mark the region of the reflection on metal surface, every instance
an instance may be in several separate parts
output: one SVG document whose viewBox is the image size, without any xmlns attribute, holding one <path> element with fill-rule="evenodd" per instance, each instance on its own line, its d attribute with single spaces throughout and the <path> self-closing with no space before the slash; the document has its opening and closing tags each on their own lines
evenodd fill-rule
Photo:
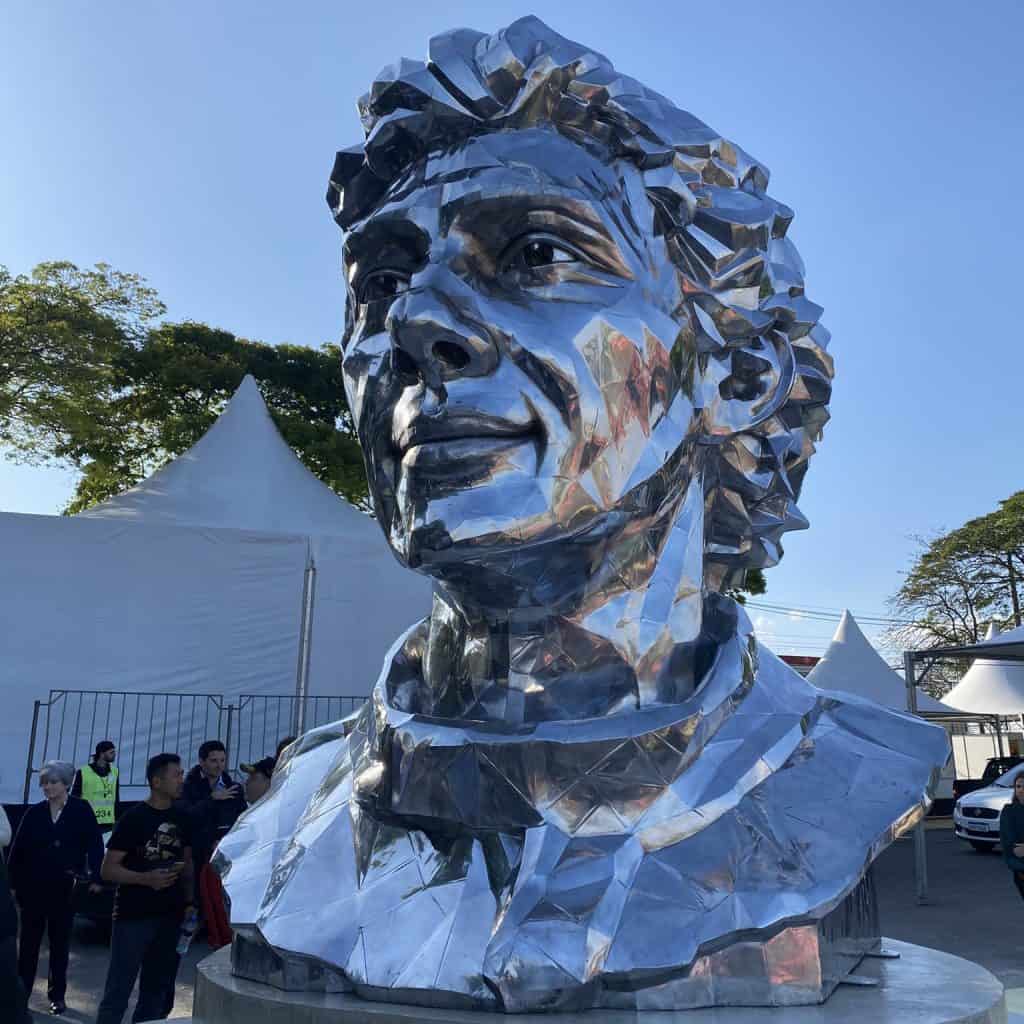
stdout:
<svg viewBox="0 0 1024 1024">
<path fill-rule="evenodd" d="M 354 990 L 366 998 L 511 1011 L 805 1004 L 822 1000 L 878 938 L 868 866 L 884 845 L 923 814 L 948 748 L 944 731 L 853 697 L 815 690 L 758 644 L 744 612 L 722 592 L 747 569 L 775 563 L 783 531 L 805 525 L 794 503 L 826 416 L 832 369 L 818 308 L 804 298 L 802 262 L 785 235 L 793 213 L 766 194 L 768 171 L 690 115 L 613 69 L 607 60 L 527 17 L 491 37 L 461 29 L 433 39 L 428 64 L 403 61 L 383 71 L 360 105 L 367 141 L 337 157 L 328 198 L 345 236 L 348 313 L 343 370 L 379 519 L 398 558 L 438 582 L 432 614 L 395 643 L 369 702 L 357 716 L 304 735 L 275 773 L 271 793 L 239 820 L 218 854 L 236 928 L 235 971 L 289 989 Z"/>
<path fill-rule="evenodd" d="M 824 1005 L 791 1006 L 780 1013 L 753 1013 L 743 1008 L 694 1009 L 686 1012 L 687 1024 L 750 1024 L 753 1019 L 781 1020 L 791 1024 L 1007 1024 L 1007 1010 L 1001 982 L 980 966 L 949 954 L 886 939 L 895 950 L 896 960 L 865 960 L 852 977 L 872 982 L 868 987 L 841 986 Z M 226 948 L 198 964 L 193 1020 L 198 1024 L 289 1024 L 364 1024 L 369 1018 L 365 1001 L 351 994 L 325 994 L 279 990 L 232 975 Z M 582 1019 L 588 1024 L 657 1024 L 680 1019 L 666 1014 L 607 1009 L 590 1011 Z M 394 1005 L 373 1008 L 389 1024 L 420 1024 L 426 1017 L 421 1007 Z M 435 1009 L 430 1012 L 431 1024 L 481 1024 L 494 1016 L 457 1010 Z M 536 1022 L 536 1015 L 517 1019 Z"/>
</svg>

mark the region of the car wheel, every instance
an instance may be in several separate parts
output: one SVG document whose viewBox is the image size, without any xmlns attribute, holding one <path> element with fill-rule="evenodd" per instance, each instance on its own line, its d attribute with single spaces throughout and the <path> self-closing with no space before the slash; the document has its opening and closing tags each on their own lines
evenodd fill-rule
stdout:
<svg viewBox="0 0 1024 1024">
<path fill-rule="evenodd" d="M 972 840 L 970 840 L 970 845 L 976 852 L 983 853 L 987 853 L 994 852 L 995 848 L 996 848 L 994 844 Z"/>
</svg>

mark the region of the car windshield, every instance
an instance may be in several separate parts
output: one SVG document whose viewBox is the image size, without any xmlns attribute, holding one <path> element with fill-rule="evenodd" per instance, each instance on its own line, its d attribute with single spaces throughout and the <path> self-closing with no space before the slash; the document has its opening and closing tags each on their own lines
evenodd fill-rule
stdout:
<svg viewBox="0 0 1024 1024">
<path fill-rule="evenodd" d="M 1015 777 L 1024 771 L 1024 765 L 1018 764 L 1001 775 L 993 784 L 997 786 L 1008 788 L 1012 788 Z"/>
</svg>

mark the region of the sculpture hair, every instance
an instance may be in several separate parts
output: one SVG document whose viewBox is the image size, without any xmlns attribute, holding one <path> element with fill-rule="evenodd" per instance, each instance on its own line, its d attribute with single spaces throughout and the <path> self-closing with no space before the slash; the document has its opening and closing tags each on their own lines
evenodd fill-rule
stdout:
<svg viewBox="0 0 1024 1024">
<path fill-rule="evenodd" d="M 422 155 L 488 132 L 546 125 L 582 145 L 601 143 L 613 158 L 630 161 L 640 170 L 657 222 L 683 280 L 682 335 L 704 361 L 724 350 L 755 347 L 765 339 L 792 352 L 793 371 L 788 396 L 775 413 L 751 428 L 716 438 L 717 458 L 710 459 L 705 475 L 705 582 L 711 590 L 739 583 L 747 569 L 774 566 L 782 555 L 781 534 L 808 525 L 796 504 L 808 463 L 827 420 L 833 365 L 827 351 L 828 331 L 818 322 L 822 309 L 804 297 L 804 267 L 795 247 L 785 236 L 793 211 L 767 195 L 768 170 L 686 111 L 616 70 L 607 58 L 557 34 L 535 17 L 524 18 L 491 36 L 464 29 L 432 39 L 427 63 L 403 59 L 383 70 L 359 104 L 366 142 L 337 154 L 327 196 L 335 220 L 345 229 L 367 216 Z"/>
</svg>

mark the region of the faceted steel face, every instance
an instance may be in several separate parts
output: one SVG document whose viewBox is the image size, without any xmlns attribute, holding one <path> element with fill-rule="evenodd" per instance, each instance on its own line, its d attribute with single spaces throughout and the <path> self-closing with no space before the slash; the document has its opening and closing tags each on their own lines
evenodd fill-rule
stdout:
<svg viewBox="0 0 1024 1024">
<path fill-rule="evenodd" d="M 482 602 L 506 607 L 511 588 L 528 591 L 543 565 L 578 562 L 643 518 L 654 520 L 667 494 L 683 495 L 699 462 L 695 450 L 701 427 L 694 400 L 693 355 L 672 315 L 685 300 L 664 236 L 654 234 L 654 208 L 645 196 L 641 174 L 629 165 L 610 165 L 548 129 L 530 128 L 470 139 L 456 150 L 427 157 L 419 187 L 383 205 L 349 234 L 346 249 L 354 321 L 346 346 L 345 371 L 367 458 L 379 515 L 399 556 L 413 566 L 462 583 L 466 563 L 473 564 Z M 530 603 L 550 604 L 580 585 L 581 566 L 530 597 Z M 513 578 L 508 586 L 495 582 L 498 571 Z"/>
<path fill-rule="evenodd" d="M 404 60 L 382 72 L 360 105 L 366 142 L 338 155 L 327 199 L 343 229 L 348 308 L 343 370 L 378 518 L 398 559 L 437 581 L 432 614 L 395 643 L 369 702 L 356 717 L 301 737 L 276 772 L 272 792 L 242 817 L 217 854 L 238 931 L 235 971 L 287 987 L 353 989 L 372 999 L 521 1011 L 820 1002 L 878 936 L 867 866 L 888 841 L 922 815 L 949 748 L 942 730 L 845 695 L 814 690 L 757 643 L 743 611 L 722 592 L 748 569 L 777 562 L 783 531 L 806 526 L 794 503 L 826 418 L 832 371 L 818 309 L 803 296 L 803 264 L 785 234 L 793 213 L 766 194 L 768 171 L 698 120 L 531 17 L 491 36 L 460 29 L 432 39 L 428 64 Z"/>
</svg>

